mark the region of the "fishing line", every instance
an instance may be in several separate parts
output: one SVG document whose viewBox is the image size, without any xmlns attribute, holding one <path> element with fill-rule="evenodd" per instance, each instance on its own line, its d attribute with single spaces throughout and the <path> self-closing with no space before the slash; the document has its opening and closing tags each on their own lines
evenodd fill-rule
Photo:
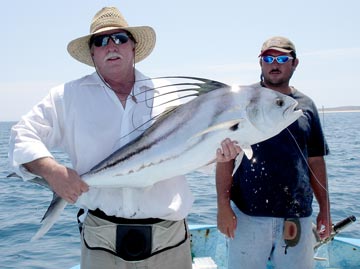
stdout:
<svg viewBox="0 0 360 269">
<path fill-rule="evenodd" d="M 327 183 L 326 187 L 327 199 L 326 207 L 327 206 L 328 215 L 328 219 L 331 220 L 330 207 L 330 199 L 328 190 L 328 179 L 326 178 L 326 183 L 325 181 L 326 185 Z M 323 123 L 324 137 L 325 137 L 325 119 L 324 106 L 322 106 L 322 114 L 323 120 L 322 125 Z M 324 152 L 327 152 L 327 148 L 325 140 L 326 138 L 324 138 L 324 142 L 323 147 L 324 145 Z M 327 177 L 327 172 L 326 172 L 325 176 Z M 330 227 L 332 224 L 333 223 L 330 223 Z M 333 225 L 333 229 L 334 231 L 334 227 Z M 325 168 L 326 170 L 326 165 Z M 332 231 L 331 232 L 332 234 Z"/>
<path fill-rule="evenodd" d="M 294 141 L 302 157 L 306 162 L 306 164 L 310 172 L 313 176 L 314 178 L 322 189 L 325 190 L 326 196 L 326 208 L 328 220 L 331 221 L 330 207 L 330 203 L 328 187 L 327 173 L 325 173 L 326 179 L 325 184 L 327 185 L 325 186 L 323 185 L 317 177 L 314 172 L 309 165 L 308 162 L 307 158 L 306 158 L 301 150 L 301 149 L 295 138 L 291 132 L 287 127 L 286 129 Z M 329 223 L 329 226 L 331 230 L 332 224 L 333 223 Z M 326 170 L 326 165 L 325 168 Z M 320 209 L 320 204 L 319 207 Z"/>
<path fill-rule="evenodd" d="M 324 108 L 322 105 L 322 119 L 323 117 L 322 121 L 324 133 L 325 133 L 325 117 Z M 324 141 L 324 145 L 323 143 L 324 148 L 324 152 L 326 152 L 327 148 L 326 147 L 325 139 Z"/>
<path fill-rule="evenodd" d="M 306 161 L 306 164 L 310 172 L 322 188 L 328 193 L 329 193 L 327 189 L 327 186 L 324 186 L 316 176 L 315 174 L 309 165 L 308 162 L 307 158 L 306 158 L 301 150 L 301 149 L 292 133 L 291 132 L 287 127 L 286 129 L 292 138 L 296 145 L 300 153 L 302 158 Z"/>
</svg>

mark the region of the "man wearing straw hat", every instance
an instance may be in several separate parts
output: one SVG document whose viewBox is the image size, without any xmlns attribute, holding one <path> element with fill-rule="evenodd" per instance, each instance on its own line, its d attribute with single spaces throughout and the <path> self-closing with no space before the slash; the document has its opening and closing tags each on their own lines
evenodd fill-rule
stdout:
<svg viewBox="0 0 360 269">
<path fill-rule="evenodd" d="M 142 133 L 145 128 L 137 128 L 150 120 L 156 107 L 143 100 L 147 94 L 150 100 L 157 82 L 150 79 L 136 69 L 134 64 L 146 58 L 152 51 L 155 45 L 155 31 L 149 26 L 130 27 L 118 9 L 113 7 L 105 7 L 96 13 L 92 21 L 89 34 L 71 41 L 68 46 L 69 54 L 82 63 L 95 67 L 94 73 L 51 89 L 50 93 L 13 127 L 10 142 L 9 159 L 16 172 L 26 180 L 38 175 L 46 179 L 56 193 L 70 203 L 75 203 L 82 192 L 88 192 L 88 200 L 85 205 L 76 203 L 87 212 L 81 216 L 82 228 L 81 237 L 82 247 L 81 268 L 131 268 L 188 269 L 192 268 L 188 228 L 185 220 L 194 201 L 184 176 L 180 176 L 159 182 L 151 187 L 143 188 L 122 188 L 102 189 L 90 188 L 78 175 L 88 171 L 95 165 L 116 150 Z M 68 168 L 56 162 L 49 150 L 60 147 L 69 156 L 73 169 Z"/>
</svg>

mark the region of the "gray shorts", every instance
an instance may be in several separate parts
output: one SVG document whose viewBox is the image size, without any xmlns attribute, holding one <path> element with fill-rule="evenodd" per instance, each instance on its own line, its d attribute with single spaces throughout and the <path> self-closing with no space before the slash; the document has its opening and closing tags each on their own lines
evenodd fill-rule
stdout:
<svg viewBox="0 0 360 269">
<path fill-rule="evenodd" d="M 283 234 L 284 228 L 284 219 L 280 218 L 262 217 L 256 217 L 247 215 L 243 213 L 234 205 L 232 206 L 237 217 L 237 225 L 234 239 L 229 239 L 229 269 L 244 268 L 265 268 L 269 262 L 277 269 L 306 269 L 313 268 L 314 258 L 314 249 L 313 251 L 314 239 L 311 217 L 300 218 L 301 232 L 299 242 L 294 247 L 286 247 Z"/>
<path fill-rule="evenodd" d="M 95 216 L 88 214 L 84 222 L 81 237 L 82 250 L 81 251 L 81 268 L 86 269 L 94 269 L 102 268 L 111 269 L 140 268 L 144 269 L 148 268 L 167 269 L 191 269 L 192 265 L 189 234 L 187 224 L 185 220 L 177 221 L 163 221 L 155 224 L 147 225 L 137 225 L 150 229 L 151 242 L 149 252 L 150 255 L 138 260 L 129 260 L 125 258 L 119 250 L 117 242 L 119 230 L 123 230 L 121 226 Z M 124 225 L 126 230 L 130 225 Z"/>
</svg>

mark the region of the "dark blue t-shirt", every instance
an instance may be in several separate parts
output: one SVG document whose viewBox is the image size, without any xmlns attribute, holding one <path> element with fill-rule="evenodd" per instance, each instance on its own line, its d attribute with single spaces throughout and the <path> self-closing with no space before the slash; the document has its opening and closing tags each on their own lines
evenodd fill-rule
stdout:
<svg viewBox="0 0 360 269">
<path fill-rule="evenodd" d="M 246 214 L 254 216 L 286 217 L 309 217 L 312 213 L 312 208 L 313 192 L 310 183 L 309 169 L 307 163 L 307 157 L 322 156 L 328 154 L 328 148 L 322 130 L 316 106 L 310 98 L 296 90 L 290 96 L 297 100 L 299 104 L 297 108 L 302 110 L 305 114 L 278 135 L 263 142 L 252 146 L 253 153 L 253 157 L 249 160 L 244 156 L 240 166 L 235 173 L 231 193 L 231 199 L 237 206 L 240 210 Z"/>
</svg>

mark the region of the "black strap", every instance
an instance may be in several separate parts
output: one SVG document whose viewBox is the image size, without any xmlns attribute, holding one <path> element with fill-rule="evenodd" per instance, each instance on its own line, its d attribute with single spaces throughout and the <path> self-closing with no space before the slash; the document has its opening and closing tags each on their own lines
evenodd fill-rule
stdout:
<svg viewBox="0 0 360 269">
<path fill-rule="evenodd" d="M 105 214 L 106 213 L 99 209 L 95 209 L 97 210 L 89 210 L 88 212 L 94 216 L 109 221 L 113 223 L 120 224 L 151 224 L 155 224 L 160 222 L 164 220 L 157 218 L 137 219 L 130 219 L 113 216 L 109 216 Z"/>
<path fill-rule="evenodd" d="M 78 212 L 77 214 L 77 218 L 78 226 L 80 234 L 81 234 L 82 230 L 82 223 L 79 219 L 79 217 L 85 213 L 85 210 L 81 208 Z"/>
</svg>

